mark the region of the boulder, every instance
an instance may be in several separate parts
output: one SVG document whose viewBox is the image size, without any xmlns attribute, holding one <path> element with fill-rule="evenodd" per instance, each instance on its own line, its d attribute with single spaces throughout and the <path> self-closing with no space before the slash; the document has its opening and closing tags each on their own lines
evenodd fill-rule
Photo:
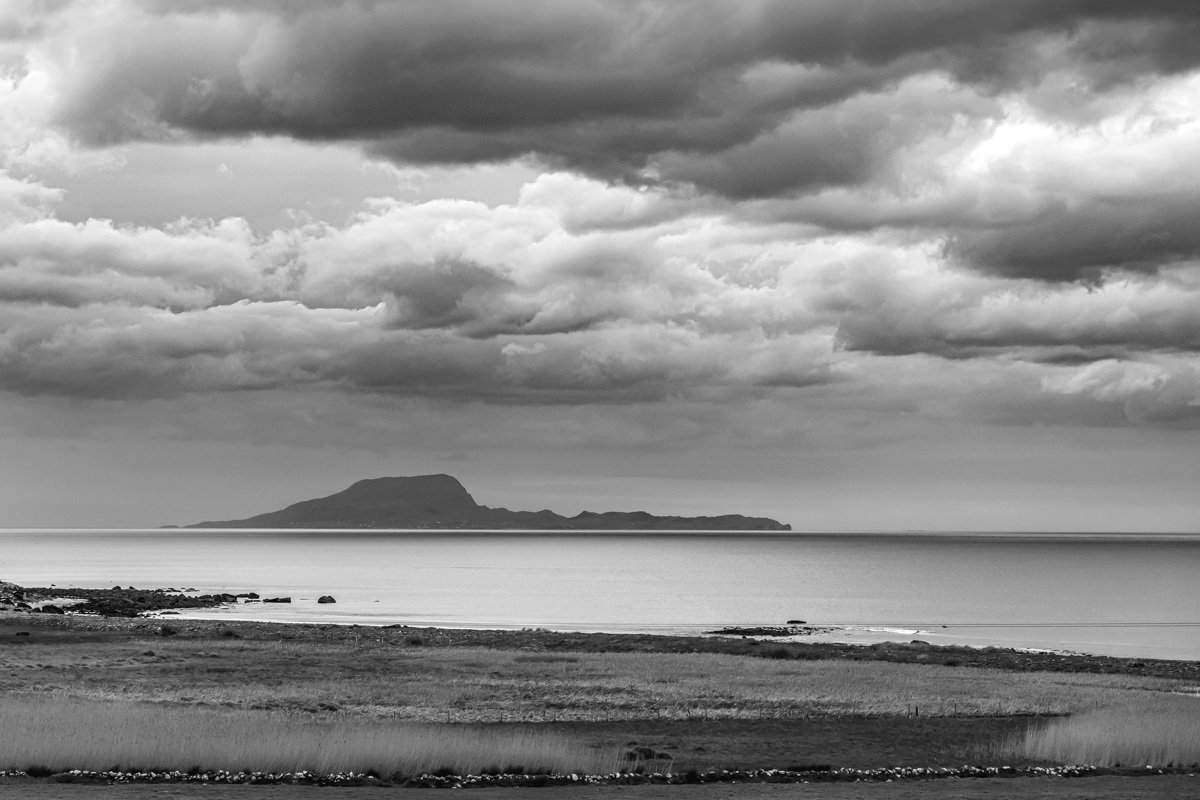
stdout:
<svg viewBox="0 0 1200 800">
<path fill-rule="evenodd" d="M 331 604 L 337 602 L 335 598 L 329 595 L 325 595 L 318 598 L 318 604 Z"/>
<path fill-rule="evenodd" d="M 291 603 L 292 601 L 290 597 L 279 597 L 275 598 L 266 598 L 262 599 L 262 602 L 267 603 Z"/>
</svg>

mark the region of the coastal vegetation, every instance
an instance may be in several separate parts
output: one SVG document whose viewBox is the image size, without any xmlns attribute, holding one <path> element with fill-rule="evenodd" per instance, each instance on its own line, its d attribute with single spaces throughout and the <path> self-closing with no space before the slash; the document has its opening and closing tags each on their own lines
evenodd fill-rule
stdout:
<svg viewBox="0 0 1200 800">
<path fill-rule="evenodd" d="M 1158 699 L 1137 707 L 1109 707 L 1092 710 L 1032 727 L 1024 733 L 1014 737 L 1000 750 L 1003 754 L 1021 759 L 1057 763 L 1086 764 L 1108 767 L 1148 765 L 1200 769 L 1200 697 L 1171 697 Z"/>
<path fill-rule="evenodd" d="M 78 699 L 141 701 L 239 709 L 347 714 L 428 722 L 607 721 L 639 719 L 747 719 L 851 716 L 1000 717 L 1062 715 L 1100 707 L 1143 703 L 1177 689 L 1179 681 L 1145 676 L 965 669 L 937 664 L 901 664 L 872 661 L 790 660 L 718 653 L 570 652 L 509 651 L 478 647 L 429 647 L 416 635 L 387 637 L 382 630 L 359 629 L 359 636 L 332 640 L 253 638 L 245 626 L 192 626 L 181 633 L 151 640 L 115 638 L 105 646 L 34 642 L 7 652 L 6 673 L 0 671 L 0 692 L 62 693 Z"/>
<path fill-rule="evenodd" d="M 617 752 L 603 753 L 553 733 L 483 727 L 434 725 L 388 720 L 366 720 L 345 715 L 318 717 L 290 712 L 237 711 L 139 703 L 85 701 L 62 696 L 9 698 L 0 707 L 0 765 L 55 772 L 70 770 L 177 771 L 315 772 L 319 774 L 368 773 L 385 776 L 446 772 L 460 775 L 503 772 L 607 774 L 618 767 Z"/>
<path fill-rule="evenodd" d="M 776 769 L 817 764 L 858 770 L 907 766 L 946 769 L 969 763 L 1032 765 L 1069 762 L 1189 764 L 1195 757 L 1169 743 L 1196 734 L 1185 725 L 1198 700 L 1183 693 L 1196 684 L 1196 665 L 990 651 L 962 652 L 910 645 L 883 648 L 793 647 L 747 639 L 557 634 L 546 631 L 489 632 L 181 620 L 125 619 L 27 614 L 0 618 L 0 729 L 11 732 L 0 748 L 0 769 L 94 768 L 374 771 L 383 776 L 425 770 L 479 771 L 512 767 L 572 772 L 646 767 L 681 773 L 727 769 Z M 1132 726 L 1104 728 L 1104 719 L 1131 719 L 1144 715 L 1143 738 L 1164 745 L 1156 750 L 1069 751 L 1060 744 L 1070 737 L 1110 742 L 1132 740 Z"/>
</svg>

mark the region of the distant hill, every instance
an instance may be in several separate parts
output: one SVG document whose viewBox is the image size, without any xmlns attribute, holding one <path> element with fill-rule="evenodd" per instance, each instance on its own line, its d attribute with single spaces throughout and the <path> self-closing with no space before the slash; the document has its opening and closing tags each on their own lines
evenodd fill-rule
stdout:
<svg viewBox="0 0 1200 800">
<path fill-rule="evenodd" d="M 736 515 L 708 517 L 655 516 L 645 512 L 583 512 L 573 517 L 566 517 L 547 510 L 532 512 L 493 508 L 478 504 L 457 479 L 448 475 L 439 474 L 408 477 L 386 477 L 358 481 L 345 490 L 327 497 L 299 502 L 278 511 L 265 513 L 241 520 L 208 521 L 186 526 L 193 528 L 369 528 L 494 529 L 709 530 L 747 530 L 790 531 L 791 527 L 771 519 Z"/>
</svg>

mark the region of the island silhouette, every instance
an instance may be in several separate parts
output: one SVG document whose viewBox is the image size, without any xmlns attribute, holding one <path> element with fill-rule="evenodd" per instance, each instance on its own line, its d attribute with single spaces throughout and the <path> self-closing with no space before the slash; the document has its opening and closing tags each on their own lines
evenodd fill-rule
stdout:
<svg viewBox="0 0 1200 800">
<path fill-rule="evenodd" d="M 384 477 L 360 480 L 341 492 L 326 497 L 302 501 L 279 510 L 237 520 L 207 521 L 185 526 L 191 528 L 234 528 L 463 529 L 610 530 L 719 530 L 790 531 L 792 526 L 764 517 L 749 517 L 738 514 L 693 517 L 679 516 L 656 516 L 643 511 L 619 512 L 582 512 L 570 518 L 549 510 L 517 511 L 480 505 L 456 478 L 444 473 L 405 477 Z"/>
</svg>

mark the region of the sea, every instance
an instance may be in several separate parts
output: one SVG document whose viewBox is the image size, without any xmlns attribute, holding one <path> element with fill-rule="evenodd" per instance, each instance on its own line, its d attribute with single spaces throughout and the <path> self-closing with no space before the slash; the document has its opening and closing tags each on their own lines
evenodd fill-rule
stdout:
<svg viewBox="0 0 1200 800">
<path fill-rule="evenodd" d="M 229 592 L 293 598 L 290 604 L 239 603 L 235 606 L 185 612 L 181 617 L 352 625 L 393 625 L 692 635 L 729 627 L 780 626 L 801 621 L 823 632 L 795 638 L 868 644 L 883 641 L 994 646 L 1139 657 L 1200 660 L 1200 534 L 921 533 L 537 532 L 492 531 L 108 530 L 0 530 L 0 579 L 27 586 L 172 588 L 203 593 Z M 336 604 L 317 604 L 322 595 L 334 596 Z"/>
</svg>

